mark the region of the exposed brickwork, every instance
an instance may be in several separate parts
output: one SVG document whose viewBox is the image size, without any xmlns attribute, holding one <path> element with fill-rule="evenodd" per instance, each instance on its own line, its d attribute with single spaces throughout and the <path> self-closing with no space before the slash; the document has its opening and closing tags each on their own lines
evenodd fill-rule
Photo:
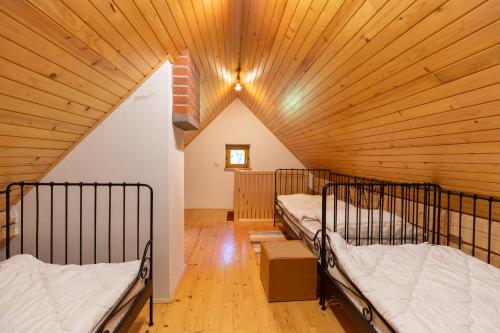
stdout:
<svg viewBox="0 0 500 333">
<path fill-rule="evenodd" d="M 186 131 L 199 129 L 200 119 L 200 80 L 199 73 L 187 50 L 185 50 L 178 56 L 173 65 L 173 123 L 178 127 Z"/>
</svg>

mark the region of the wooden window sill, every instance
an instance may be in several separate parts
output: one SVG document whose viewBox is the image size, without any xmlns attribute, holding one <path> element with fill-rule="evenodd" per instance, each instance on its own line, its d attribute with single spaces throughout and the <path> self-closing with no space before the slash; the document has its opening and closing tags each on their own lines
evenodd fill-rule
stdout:
<svg viewBox="0 0 500 333">
<path fill-rule="evenodd" d="M 246 171 L 253 170 L 250 168 L 224 168 L 224 171 L 233 171 L 231 172 L 242 170 Z"/>
</svg>

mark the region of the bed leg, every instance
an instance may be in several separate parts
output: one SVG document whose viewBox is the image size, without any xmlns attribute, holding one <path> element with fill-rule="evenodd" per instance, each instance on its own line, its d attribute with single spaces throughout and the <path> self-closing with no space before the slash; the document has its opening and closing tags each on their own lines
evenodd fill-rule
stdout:
<svg viewBox="0 0 500 333">
<path fill-rule="evenodd" d="M 149 326 L 153 326 L 154 325 L 153 320 L 153 296 L 150 296 L 149 303 Z"/>
<path fill-rule="evenodd" d="M 320 275 L 320 293 L 319 302 L 322 310 L 326 310 L 326 294 L 325 277 L 323 272 L 321 270 Z"/>
</svg>

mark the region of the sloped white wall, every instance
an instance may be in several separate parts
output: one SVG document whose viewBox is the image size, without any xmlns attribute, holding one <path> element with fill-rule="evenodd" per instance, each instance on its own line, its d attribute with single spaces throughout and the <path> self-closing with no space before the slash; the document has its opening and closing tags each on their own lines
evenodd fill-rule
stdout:
<svg viewBox="0 0 500 333">
<path fill-rule="evenodd" d="M 264 171 L 274 170 L 278 168 L 304 168 L 302 164 L 239 99 L 236 99 L 193 140 L 185 149 L 185 208 L 210 208 L 233 209 L 234 172 L 225 170 L 225 144 L 250 144 L 250 165 L 253 170 Z"/>
<path fill-rule="evenodd" d="M 183 132 L 172 125 L 172 65 L 167 61 L 126 100 L 43 178 L 42 182 L 139 182 L 148 184 L 154 188 L 154 296 L 156 300 L 166 300 L 170 298 L 184 270 L 184 186 L 183 179 L 184 167 Z M 25 197 L 25 214 L 27 222 L 34 213 L 34 190 Z M 113 242 L 113 253 L 121 258 L 121 231 L 112 233 L 118 240 Z M 116 189 L 117 195 L 113 195 L 113 211 L 121 212 L 122 202 L 120 189 Z M 78 196 L 74 195 L 73 205 L 69 207 L 69 216 L 72 221 L 76 220 L 79 209 L 77 204 Z M 93 207 L 90 203 L 84 203 L 84 223 L 91 223 Z M 100 223 L 104 223 L 103 230 L 99 229 L 99 237 L 107 237 L 105 225 L 107 216 L 99 216 Z M 98 206 L 108 208 L 107 195 L 100 195 Z M 121 226 L 122 214 L 114 214 L 112 224 Z M 92 247 L 85 247 L 84 261 L 93 255 Z M 133 194 L 127 194 L 128 203 L 135 208 L 136 200 Z M 129 218 L 129 228 L 135 229 L 135 215 Z M 71 240 L 75 242 L 79 234 L 73 229 L 70 233 Z M 56 229 L 61 233 L 56 239 L 63 240 L 63 227 Z M 133 249 L 127 249 L 127 253 L 135 254 L 135 243 L 131 242 Z M 146 204 L 146 191 L 141 196 L 141 203 Z M 62 215 L 62 207 L 57 207 L 56 217 Z M 93 228 L 84 227 L 84 232 L 93 233 Z M 46 214 L 42 219 L 41 230 L 47 218 Z M 28 247 L 34 247 L 31 241 Z M 148 207 L 144 207 L 145 211 L 149 211 Z M 84 235 L 85 240 L 90 235 Z M 134 230 L 130 230 L 134 236 Z"/>
</svg>

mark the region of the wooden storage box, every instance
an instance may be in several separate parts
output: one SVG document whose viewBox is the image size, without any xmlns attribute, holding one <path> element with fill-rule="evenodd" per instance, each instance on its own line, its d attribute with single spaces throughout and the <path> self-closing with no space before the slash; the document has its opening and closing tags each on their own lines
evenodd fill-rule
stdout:
<svg viewBox="0 0 500 333">
<path fill-rule="evenodd" d="M 290 301 L 309 300 L 316 299 L 317 283 L 317 258 L 301 241 L 291 240 L 290 241 L 262 242 L 260 270 L 261 279 L 268 301 Z"/>
</svg>

